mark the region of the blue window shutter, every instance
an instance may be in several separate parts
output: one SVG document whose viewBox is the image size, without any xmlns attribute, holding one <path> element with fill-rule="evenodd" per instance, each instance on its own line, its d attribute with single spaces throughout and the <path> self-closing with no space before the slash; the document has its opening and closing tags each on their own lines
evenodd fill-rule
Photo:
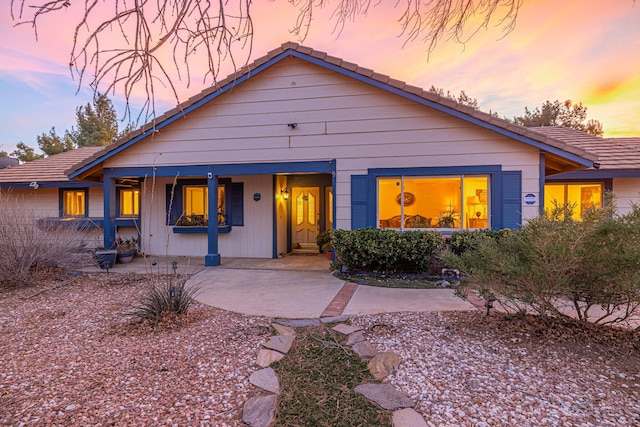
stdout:
<svg viewBox="0 0 640 427">
<path fill-rule="evenodd" d="M 244 226 L 243 194 L 243 185 L 242 181 L 237 183 L 231 183 L 230 187 L 231 191 L 231 203 L 230 205 L 231 209 L 230 213 L 231 215 L 230 224 L 232 226 Z"/>
<path fill-rule="evenodd" d="M 521 171 L 503 171 L 502 175 L 502 221 L 501 228 L 519 229 L 522 223 L 522 206 L 521 202 L 522 192 L 522 175 Z"/>
<path fill-rule="evenodd" d="M 368 226 L 367 221 L 367 175 L 351 175 L 351 229 L 365 228 Z"/>
</svg>

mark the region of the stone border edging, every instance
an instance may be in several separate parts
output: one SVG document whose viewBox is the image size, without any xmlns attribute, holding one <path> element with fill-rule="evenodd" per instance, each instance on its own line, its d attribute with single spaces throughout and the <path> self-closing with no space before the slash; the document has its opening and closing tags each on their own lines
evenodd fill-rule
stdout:
<svg viewBox="0 0 640 427">
<path fill-rule="evenodd" d="M 253 372 L 249 378 L 249 382 L 269 394 L 250 398 L 243 407 L 242 421 L 252 427 L 268 427 L 274 422 L 280 388 L 276 372 L 269 366 L 274 362 L 283 359 L 290 349 L 296 337 L 295 328 L 336 323 L 331 329 L 347 337 L 347 345 L 363 360 L 368 360 L 368 367 L 375 380 L 381 380 L 396 371 L 401 362 L 399 356 L 392 352 L 378 352 L 374 344 L 365 340 L 363 328 L 345 323 L 349 320 L 349 316 L 334 316 L 317 319 L 275 319 L 271 325 L 277 334 L 269 337 L 260 350 L 255 363 L 263 369 Z M 388 383 L 365 383 L 358 386 L 353 390 L 383 408 L 392 412 L 392 427 L 426 427 L 427 423 L 421 415 L 414 410 L 415 402 L 398 391 Z"/>
</svg>

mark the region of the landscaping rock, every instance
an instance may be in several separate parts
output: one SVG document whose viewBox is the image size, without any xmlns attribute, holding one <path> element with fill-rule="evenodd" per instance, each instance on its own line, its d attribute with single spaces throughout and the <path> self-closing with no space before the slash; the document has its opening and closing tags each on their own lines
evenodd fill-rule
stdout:
<svg viewBox="0 0 640 427">
<path fill-rule="evenodd" d="M 361 384 L 355 388 L 355 392 L 362 394 L 368 399 L 374 402 L 383 408 L 389 410 L 394 410 L 404 408 L 410 408 L 415 406 L 414 402 L 395 389 L 395 388 L 388 384 Z"/>
<path fill-rule="evenodd" d="M 335 331 L 344 335 L 348 335 L 358 331 L 362 330 L 362 327 L 353 326 L 341 323 L 331 328 Z"/>
<path fill-rule="evenodd" d="M 276 323 L 272 323 L 272 327 L 274 328 L 278 335 L 291 335 L 295 336 L 295 330 L 292 328 L 288 326 L 283 325 Z"/>
<path fill-rule="evenodd" d="M 260 351 L 256 360 L 257 365 L 264 368 L 269 367 L 271 363 L 281 360 L 285 355 L 277 351 L 264 348 L 260 350 Z"/>
<path fill-rule="evenodd" d="M 243 413 L 242 420 L 248 425 L 252 427 L 268 427 L 275 421 L 276 395 L 270 395 L 268 396 L 259 396 L 249 399 L 245 404 L 243 408 Z"/>
<path fill-rule="evenodd" d="M 275 372 L 272 368 L 266 368 L 252 373 L 249 378 L 249 382 L 255 386 L 267 391 L 277 394 L 281 393 L 280 392 L 279 385 L 279 381 L 277 376 Z"/>
<path fill-rule="evenodd" d="M 267 342 L 263 344 L 263 347 L 274 350 L 284 354 L 288 353 L 293 343 L 295 336 L 293 335 L 277 335 L 275 336 L 271 336 Z"/>
<path fill-rule="evenodd" d="M 374 357 L 378 352 L 378 351 L 375 345 L 368 341 L 363 341 L 357 343 L 352 346 L 352 348 L 357 355 L 361 358 L 366 359 Z"/>
<path fill-rule="evenodd" d="M 351 346 L 357 343 L 364 341 L 365 339 L 362 331 L 356 331 L 348 336 L 346 343 L 347 346 Z"/>
<path fill-rule="evenodd" d="M 401 360 L 399 356 L 392 352 L 386 352 L 382 353 L 379 353 L 372 358 L 368 363 L 368 367 L 371 373 L 376 380 L 380 380 L 391 374 L 395 372 L 400 364 Z"/>
<path fill-rule="evenodd" d="M 320 321 L 325 324 L 332 323 L 338 323 L 345 322 L 349 320 L 349 316 L 347 315 L 343 315 L 339 316 L 335 316 L 325 317 L 320 318 Z"/>
<path fill-rule="evenodd" d="M 314 326 L 320 325 L 322 323 L 317 319 L 292 319 L 294 320 L 289 320 L 289 324 L 284 326 L 289 326 L 293 328 L 303 327 Z"/>
<path fill-rule="evenodd" d="M 393 412 L 392 417 L 392 427 L 426 427 L 428 426 L 426 422 L 422 416 L 413 409 L 409 408 L 405 408 Z"/>
</svg>

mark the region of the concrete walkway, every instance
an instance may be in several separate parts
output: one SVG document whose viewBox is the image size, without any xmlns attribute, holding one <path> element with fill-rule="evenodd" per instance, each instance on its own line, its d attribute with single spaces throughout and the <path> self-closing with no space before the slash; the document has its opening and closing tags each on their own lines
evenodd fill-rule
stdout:
<svg viewBox="0 0 640 427">
<path fill-rule="evenodd" d="M 329 262 L 324 255 L 297 255 L 276 259 L 255 259 L 227 258 L 222 260 L 222 265 L 217 267 L 204 267 L 203 258 L 161 257 L 136 258 L 131 264 L 116 264 L 109 273 L 170 274 L 172 270 L 171 262 L 177 261 L 176 273 L 189 275 L 188 284 L 199 286 L 198 301 L 211 306 L 243 314 L 288 318 L 316 318 L 328 316 L 368 314 L 409 311 L 418 312 L 476 310 L 474 305 L 455 296 L 452 289 L 398 289 L 367 286 L 346 282 L 331 275 L 329 271 Z M 86 272 L 101 272 L 97 266 L 81 269 Z"/>
</svg>

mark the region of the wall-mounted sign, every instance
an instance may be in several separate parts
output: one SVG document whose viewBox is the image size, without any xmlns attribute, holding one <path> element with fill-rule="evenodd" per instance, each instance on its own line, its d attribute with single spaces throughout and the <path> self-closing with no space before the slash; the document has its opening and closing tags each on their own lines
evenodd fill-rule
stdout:
<svg viewBox="0 0 640 427">
<path fill-rule="evenodd" d="M 537 200 L 537 196 L 535 194 L 531 193 L 528 193 L 524 195 L 524 203 L 527 205 L 535 205 Z"/>
</svg>

